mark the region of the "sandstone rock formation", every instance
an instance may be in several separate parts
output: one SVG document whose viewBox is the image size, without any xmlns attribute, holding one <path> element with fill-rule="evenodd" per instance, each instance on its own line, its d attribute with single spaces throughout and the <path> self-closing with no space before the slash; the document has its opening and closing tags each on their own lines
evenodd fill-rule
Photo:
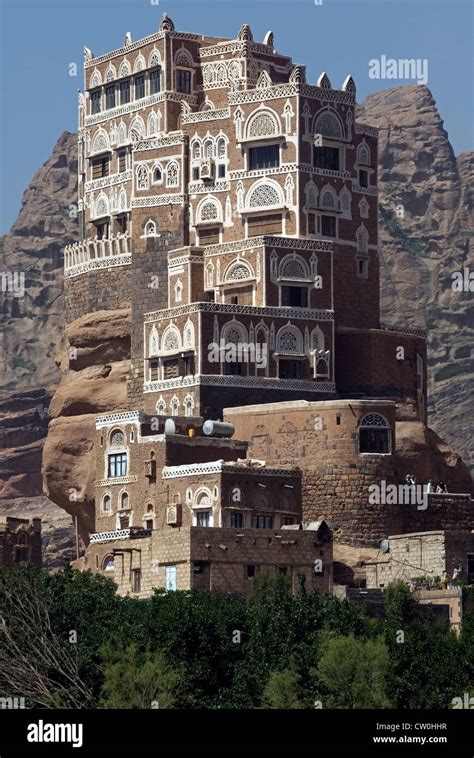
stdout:
<svg viewBox="0 0 474 758">
<path fill-rule="evenodd" d="M 473 153 L 464 153 L 456 159 L 429 88 L 413 85 L 386 90 L 369 96 L 359 108 L 358 117 L 365 122 L 379 127 L 380 231 L 381 293 L 382 320 L 387 324 L 427 329 L 428 336 L 429 424 L 458 453 L 474 469 L 474 448 L 472 444 L 474 417 L 470 387 L 474 370 L 471 351 L 474 340 L 474 310 L 471 292 L 452 290 L 453 273 L 467 267 L 474 271 L 474 256 L 468 245 L 472 228 L 472 197 Z"/>
</svg>

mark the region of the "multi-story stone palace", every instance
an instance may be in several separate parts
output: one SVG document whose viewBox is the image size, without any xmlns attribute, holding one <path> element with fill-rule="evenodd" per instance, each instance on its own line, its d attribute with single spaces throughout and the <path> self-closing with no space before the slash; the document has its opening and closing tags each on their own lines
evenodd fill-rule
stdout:
<svg viewBox="0 0 474 758">
<path fill-rule="evenodd" d="M 405 416 L 426 423 L 426 351 L 423 333 L 385 329 L 379 323 L 379 274 L 377 220 L 377 129 L 355 120 L 356 85 L 350 75 L 337 90 L 323 72 L 315 85 L 307 82 L 305 68 L 274 50 L 271 32 L 259 43 L 245 24 L 235 40 L 178 32 L 165 14 L 158 32 L 134 43 L 128 33 L 122 48 L 98 57 L 85 48 L 85 90 L 79 99 L 79 206 L 81 241 L 65 250 L 66 314 L 71 321 L 87 312 L 132 307 L 132 340 L 127 412 L 97 418 L 96 528 L 83 565 L 112 573 L 122 592 L 148 593 L 152 586 L 225 588 L 244 592 L 259 566 L 302 574 L 326 587 L 330 587 L 331 535 L 314 502 L 306 509 L 299 470 L 247 460 L 247 443 L 203 432 L 203 419 L 221 419 L 224 407 L 280 403 L 283 409 L 303 400 L 318 413 L 305 428 L 309 435 L 330 430 L 334 444 L 347 458 L 361 456 L 367 481 L 382 461 L 385 476 L 393 475 L 396 405 L 403 405 Z M 296 528 L 309 511 L 316 523 Z M 326 567 L 319 575 L 312 567 L 322 556 Z M 264 406 L 277 420 L 280 406 Z M 272 451 L 278 461 L 290 450 Z M 174 424 L 164 429 L 165 418 L 174 416 Z"/>
</svg>

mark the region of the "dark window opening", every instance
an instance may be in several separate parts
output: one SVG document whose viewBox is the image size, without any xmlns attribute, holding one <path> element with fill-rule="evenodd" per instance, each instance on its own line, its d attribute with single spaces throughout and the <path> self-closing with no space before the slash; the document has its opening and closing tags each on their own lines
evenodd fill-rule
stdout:
<svg viewBox="0 0 474 758">
<path fill-rule="evenodd" d="M 319 147 L 313 147 L 313 166 L 322 169 L 338 171 L 339 169 L 339 149 L 337 148 L 325 146 Z"/>
<path fill-rule="evenodd" d="M 295 519 L 292 517 L 282 517 L 281 522 L 282 526 L 285 525 L 292 525 L 295 523 Z"/>
<path fill-rule="evenodd" d="M 97 239 L 101 240 L 104 239 L 108 239 L 109 237 L 109 225 L 108 221 L 103 223 L 99 223 L 95 225 Z"/>
<path fill-rule="evenodd" d="M 243 526 L 243 514 L 239 512 L 231 512 L 230 523 L 231 527 L 234 528 L 242 528 Z"/>
<path fill-rule="evenodd" d="M 101 110 L 101 89 L 91 92 L 90 98 L 91 96 L 91 114 L 98 114 Z"/>
<path fill-rule="evenodd" d="M 193 355 L 189 355 L 184 357 L 184 372 L 185 376 L 190 376 L 194 374 L 194 357 Z"/>
<path fill-rule="evenodd" d="M 300 361 L 289 360 L 285 359 L 279 359 L 279 378 L 286 379 L 299 379 L 301 375 Z"/>
<path fill-rule="evenodd" d="M 130 102 L 130 80 L 120 82 L 120 102 L 122 105 Z"/>
<path fill-rule="evenodd" d="M 117 154 L 118 162 L 118 173 L 122 173 L 126 171 L 126 161 L 127 151 L 124 149 L 120 149 Z"/>
<path fill-rule="evenodd" d="M 15 550 L 15 562 L 19 563 L 23 562 L 27 562 L 29 560 L 28 549 L 27 547 L 17 547 Z"/>
<path fill-rule="evenodd" d="M 359 453 L 367 453 L 386 454 L 390 452 L 390 429 L 365 428 L 361 428 L 359 432 Z"/>
<path fill-rule="evenodd" d="M 161 70 L 157 69 L 150 72 L 149 76 L 150 80 L 150 94 L 152 95 L 160 92 L 160 86 Z"/>
<path fill-rule="evenodd" d="M 249 148 L 249 170 L 254 170 L 278 167 L 280 166 L 280 149 L 278 144 L 272 145 Z"/>
<path fill-rule="evenodd" d="M 150 520 L 146 520 L 145 525 L 147 530 L 153 530 L 153 521 L 152 519 Z"/>
<path fill-rule="evenodd" d="M 191 94 L 191 72 L 186 70 L 178 69 L 176 72 L 176 91 L 180 93 Z"/>
<path fill-rule="evenodd" d="M 254 565 L 247 565 L 247 578 L 252 578 L 255 576 L 256 572 L 256 566 Z"/>
<path fill-rule="evenodd" d="M 279 573 L 283 575 L 287 575 L 288 571 L 288 567 L 278 567 L 278 573 Z"/>
<path fill-rule="evenodd" d="M 133 575 L 133 592 L 140 592 L 141 590 L 141 571 L 140 569 L 136 569 L 132 571 Z"/>
<path fill-rule="evenodd" d="M 308 234 L 312 234 L 315 235 L 316 233 L 316 215 L 313 213 L 309 213 L 308 216 Z"/>
<path fill-rule="evenodd" d="M 153 183 L 157 183 L 162 181 L 162 172 L 160 168 L 156 167 L 155 167 L 153 171 Z"/>
<path fill-rule="evenodd" d="M 360 187 L 367 188 L 368 186 L 368 172 L 364 170 L 359 170 L 359 183 Z"/>
<path fill-rule="evenodd" d="M 127 232 L 128 224 L 128 218 L 126 214 L 122 214 L 118 216 L 117 217 L 117 226 L 120 234 L 124 234 Z"/>
<path fill-rule="evenodd" d="M 135 97 L 136 99 L 140 99 L 145 97 L 145 77 L 143 76 L 139 76 L 135 78 Z"/>
<path fill-rule="evenodd" d="M 218 175 L 217 173 L 218 178 L 225 178 L 226 174 L 226 168 L 225 164 L 219 164 L 218 167 Z"/>
<path fill-rule="evenodd" d="M 287 307 L 308 307 L 308 287 L 290 286 L 282 286 L 281 305 Z"/>
<path fill-rule="evenodd" d="M 116 101 L 115 89 L 115 85 L 110 86 L 106 87 L 105 91 L 106 95 L 106 109 L 110 109 L 115 107 Z"/>
<path fill-rule="evenodd" d="M 248 371 L 247 370 L 247 364 L 240 362 L 232 362 L 224 361 L 224 375 L 241 376 L 247 376 Z"/>
<path fill-rule="evenodd" d="M 336 237 L 336 218 L 333 216 L 321 215 L 321 232 L 323 236 L 332 237 Z"/>
<path fill-rule="evenodd" d="M 251 516 L 251 528 L 258 528 L 273 529 L 273 516 Z"/>
<path fill-rule="evenodd" d="M 157 360 L 150 360 L 150 380 L 153 381 L 158 381 L 159 379 L 159 361 Z"/>
<path fill-rule="evenodd" d="M 194 181 L 198 181 L 200 178 L 200 171 L 199 167 L 193 167 L 192 172 L 192 180 Z"/>
</svg>

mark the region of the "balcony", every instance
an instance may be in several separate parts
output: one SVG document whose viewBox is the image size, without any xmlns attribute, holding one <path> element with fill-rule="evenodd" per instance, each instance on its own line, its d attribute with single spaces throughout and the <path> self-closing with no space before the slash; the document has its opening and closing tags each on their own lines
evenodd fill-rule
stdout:
<svg viewBox="0 0 474 758">
<path fill-rule="evenodd" d="M 152 531 L 138 527 L 130 527 L 128 528 L 105 532 L 94 533 L 90 534 L 90 543 L 99 543 L 120 540 L 149 537 Z"/>
<path fill-rule="evenodd" d="M 94 269 L 102 269 L 131 263 L 131 253 L 130 236 L 126 234 L 119 234 L 105 239 L 89 238 L 67 246 L 64 251 L 64 272 L 65 278 L 70 278 Z"/>
</svg>

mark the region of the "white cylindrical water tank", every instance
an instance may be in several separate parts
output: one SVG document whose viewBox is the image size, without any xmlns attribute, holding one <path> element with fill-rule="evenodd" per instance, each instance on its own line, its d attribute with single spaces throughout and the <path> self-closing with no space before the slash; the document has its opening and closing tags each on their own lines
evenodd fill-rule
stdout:
<svg viewBox="0 0 474 758">
<path fill-rule="evenodd" d="M 209 419 L 204 422 L 202 429 L 203 433 L 207 436 L 232 437 L 235 431 L 234 425 L 229 423 L 212 420 Z"/>
</svg>

